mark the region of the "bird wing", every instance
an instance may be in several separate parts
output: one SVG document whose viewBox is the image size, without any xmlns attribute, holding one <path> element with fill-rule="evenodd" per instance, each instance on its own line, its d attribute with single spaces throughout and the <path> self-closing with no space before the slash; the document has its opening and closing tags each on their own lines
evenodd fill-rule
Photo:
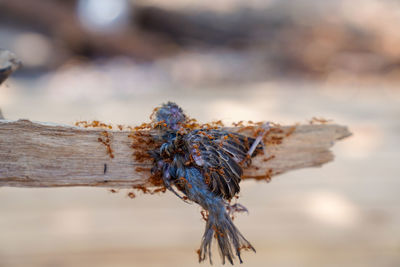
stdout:
<svg viewBox="0 0 400 267">
<path fill-rule="evenodd" d="M 195 165 L 202 169 L 203 176 L 211 191 L 227 199 L 231 199 L 240 189 L 239 184 L 243 171 L 240 163 L 249 160 L 247 153 L 249 148 L 254 141 L 254 139 L 235 133 L 219 130 L 204 130 L 200 129 L 187 134 L 185 138 L 186 145 L 193 160 Z"/>
</svg>

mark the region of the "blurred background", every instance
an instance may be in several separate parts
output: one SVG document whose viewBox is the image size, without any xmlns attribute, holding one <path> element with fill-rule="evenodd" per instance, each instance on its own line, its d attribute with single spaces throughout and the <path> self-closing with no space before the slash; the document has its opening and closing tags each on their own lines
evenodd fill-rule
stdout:
<svg viewBox="0 0 400 267">
<path fill-rule="evenodd" d="M 240 202 L 250 210 L 249 214 L 239 215 L 235 221 L 239 229 L 256 248 L 258 252 L 244 254 L 244 266 L 394 266 L 400 266 L 400 187 L 398 162 L 399 158 L 400 106 L 400 1 L 396 0 L 263 0 L 240 1 L 232 0 L 211 1 L 155 0 L 1 0 L 0 5 L 0 48 L 11 50 L 19 56 L 24 66 L 0 87 L 0 107 L 6 119 L 26 118 L 30 120 L 72 124 L 76 121 L 96 119 L 107 122 L 132 125 L 147 121 L 153 107 L 169 100 L 177 102 L 191 116 L 203 122 L 221 118 L 226 123 L 242 120 L 267 120 L 283 124 L 305 123 L 315 115 L 348 126 L 354 135 L 334 146 L 335 161 L 320 168 L 299 170 L 276 177 L 270 183 L 249 181 L 242 183 Z M 197 205 L 187 205 L 169 193 L 158 196 L 138 196 L 132 200 L 123 189 L 114 195 L 105 189 L 92 188 L 22 189 L 0 187 L 0 266 L 198 266 L 196 253 L 205 227 Z M 214 265 L 219 266 L 219 255 L 215 250 Z"/>
</svg>

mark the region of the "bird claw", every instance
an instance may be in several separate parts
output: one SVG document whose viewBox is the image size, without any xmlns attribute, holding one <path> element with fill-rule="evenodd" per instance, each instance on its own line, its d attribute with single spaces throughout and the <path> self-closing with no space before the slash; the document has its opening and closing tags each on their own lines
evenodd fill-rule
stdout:
<svg viewBox="0 0 400 267">
<path fill-rule="evenodd" d="M 166 188 L 172 192 L 179 198 L 183 201 L 188 204 L 192 204 L 192 203 L 188 201 L 183 197 L 176 192 L 171 186 L 166 186 Z"/>
<path fill-rule="evenodd" d="M 179 198 L 183 201 L 188 204 L 192 204 L 192 203 L 188 201 L 183 197 L 177 193 L 175 189 L 173 188 L 169 182 L 170 181 L 166 182 L 164 179 L 164 184 L 167 189 L 173 193 Z"/>
<path fill-rule="evenodd" d="M 233 213 L 240 213 L 244 212 L 249 213 L 248 209 L 246 207 L 239 203 L 236 203 L 232 205 L 228 204 L 227 205 L 228 215 L 231 216 L 235 214 Z"/>
</svg>

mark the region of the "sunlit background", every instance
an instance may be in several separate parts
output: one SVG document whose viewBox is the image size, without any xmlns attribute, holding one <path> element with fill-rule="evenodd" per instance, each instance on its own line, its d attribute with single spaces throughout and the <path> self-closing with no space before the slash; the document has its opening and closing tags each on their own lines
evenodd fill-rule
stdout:
<svg viewBox="0 0 400 267">
<path fill-rule="evenodd" d="M 400 2 L 396 0 L 297 0 L 212 1 L 152 0 L 2 0 L 0 4 L 0 48 L 12 50 L 25 65 L 0 87 L 0 107 L 5 118 L 12 120 L 21 118 L 71 124 L 76 121 L 96 119 L 107 122 L 134 125 L 148 120 L 152 108 L 171 99 L 181 105 L 189 115 L 204 122 L 218 118 L 228 122 L 243 120 L 268 120 L 283 124 L 305 123 L 315 115 L 348 126 L 354 135 L 334 146 L 335 161 L 320 168 L 299 170 L 276 177 L 270 183 L 243 181 L 240 202 L 251 211 L 234 219 L 237 226 L 258 251 L 244 254 L 244 266 L 306 267 L 337 266 L 400 266 L 400 183 L 399 179 L 400 88 Z M 123 189 L 114 195 L 105 189 L 85 188 L 32 189 L 0 188 L 0 266 L 198 266 L 196 253 L 205 227 L 197 205 L 187 205 L 169 193 L 158 196 L 140 196 L 131 200 Z M 214 252 L 214 264 L 219 267 L 219 254 Z"/>
</svg>

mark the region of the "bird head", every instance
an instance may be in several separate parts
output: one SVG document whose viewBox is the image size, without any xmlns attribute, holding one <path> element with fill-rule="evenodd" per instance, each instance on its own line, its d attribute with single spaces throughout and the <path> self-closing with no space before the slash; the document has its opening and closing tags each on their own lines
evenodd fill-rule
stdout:
<svg viewBox="0 0 400 267">
<path fill-rule="evenodd" d="M 178 131 L 181 127 L 181 126 L 187 119 L 186 115 L 183 112 L 182 108 L 181 108 L 176 104 L 172 102 L 168 102 L 168 103 L 162 105 L 158 108 L 156 110 L 153 118 L 153 122 L 155 122 L 158 126 L 159 127 L 165 128 L 168 130 Z M 159 124 L 161 123 L 166 123 L 164 124 Z"/>
</svg>

